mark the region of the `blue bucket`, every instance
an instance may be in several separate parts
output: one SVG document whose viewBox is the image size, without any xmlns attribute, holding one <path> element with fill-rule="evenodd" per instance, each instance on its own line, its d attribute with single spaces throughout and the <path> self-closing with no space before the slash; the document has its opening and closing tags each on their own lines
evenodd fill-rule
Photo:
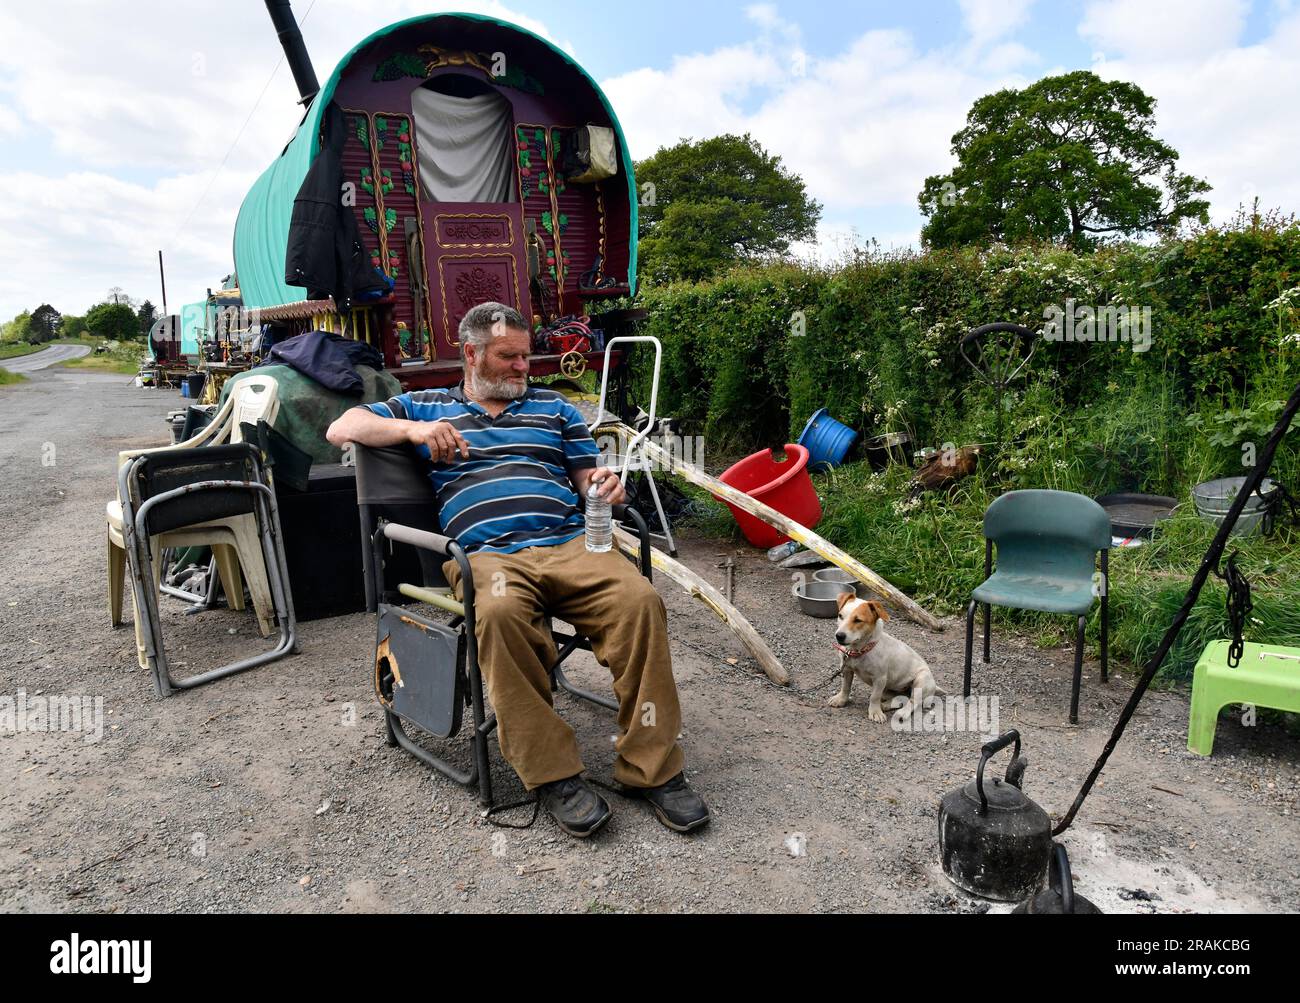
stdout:
<svg viewBox="0 0 1300 1003">
<path fill-rule="evenodd" d="M 829 416 L 827 409 L 821 409 L 812 416 L 797 443 L 810 451 L 809 470 L 813 472 L 827 472 L 841 465 L 859 436 L 857 432 Z"/>
</svg>

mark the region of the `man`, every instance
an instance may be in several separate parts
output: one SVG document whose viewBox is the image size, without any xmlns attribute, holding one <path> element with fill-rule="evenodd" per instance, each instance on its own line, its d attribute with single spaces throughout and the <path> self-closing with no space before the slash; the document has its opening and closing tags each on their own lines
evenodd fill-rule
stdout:
<svg viewBox="0 0 1300 1003">
<path fill-rule="evenodd" d="M 528 387 L 531 335 L 521 314 L 496 302 L 473 307 L 459 326 L 464 382 L 453 390 L 416 392 L 351 410 L 331 426 L 326 436 L 335 447 L 353 443 L 374 447 L 411 444 L 431 460 L 442 531 L 465 547 L 473 571 L 479 661 L 497 718 L 502 754 L 566 832 L 582 839 L 598 831 L 612 816 L 608 803 L 581 779 L 583 766 L 573 730 L 554 711 L 548 673 L 558 656 L 543 613 L 557 616 L 591 639 L 596 659 L 611 669 L 620 710 L 614 779 L 648 799 L 661 823 L 681 833 L 698 829 L 711 819 L 707 806 L 685 781 L 683 753 L 677 744 L 681 718 L 668 645 L 666 610 L 657 592 L 619 552 L 588 553 L 579 499 L 593 485 L 612 506 L 626 501 L 618 476 L 598 465 L 599 452 L 579 412 L 557 392 Z M 463 596 L 458 565 L 452 560 L 443 568 L 458 598 Z"/>
</svg>

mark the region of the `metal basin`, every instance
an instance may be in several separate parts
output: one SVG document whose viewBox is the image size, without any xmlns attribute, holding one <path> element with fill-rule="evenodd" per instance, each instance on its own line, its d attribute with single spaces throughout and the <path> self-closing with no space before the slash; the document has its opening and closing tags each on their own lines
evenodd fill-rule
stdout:
<svg viewBox="0 0 1300 1003">
<path fill-rule="evenodd" d="M 796 587 L 795 596 L 802 611 L 809 616 L 822 619 L 834 619 L 838 617 L 838 598 L 848 590 L 847 586 L 831 582 L 822 582 L 814 581 Z"/>
<path fill-rule="evenodd" d="M 1199 516 L 1217 526 L 1222 525 L 1248 478 L 1238 477 L 1208 482 L 1197 486 L 1193 491 L 1193 500 Z M 1266 534 L 1271 532 L 1275 508 L 1279 500 L 1276 482 L 1265 477 L 1260 486 L 1259 493 L 1249 499 L 1233 531 L 1232 536 L 1248 537 L 1256 535 L 1261 529 Z"/>
<path fill-rule="evenodd" d="M 830 568 L 817 571 L 813 577 L 814 582 L 835 584 L 845 590 L 852 588 L 858 597 L 864 599 L 869 598 L 875 594 L 871 588 L 840 568 Z"/>
</svg>

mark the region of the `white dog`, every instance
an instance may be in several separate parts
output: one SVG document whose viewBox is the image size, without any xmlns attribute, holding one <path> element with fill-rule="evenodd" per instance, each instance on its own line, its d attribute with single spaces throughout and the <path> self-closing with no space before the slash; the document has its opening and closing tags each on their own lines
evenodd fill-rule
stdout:
<svg viewBox="0 0 1300 1003">
<path fill-rule="evenodd" d="M 872 686 L 867 714 L 872 722 L 883 723 L 886 717 L 881 701 L 885 692 L 912 695 L 899 711 L 904 714 L 913 714 L 935 696 L 947 695 L 938 686 L 928 665 L 914 649 L 885 632 L 883 625 L 890 617 L 880 602 L 859 600 L 853 592 L 845 592 L 840 598 L 835 648 L 841 653 L 843 679 L 841 691 L 829 701 L 831 707 L 842 708 L 850 703 L 850 692 L 855 675 Z"/>
</svg>

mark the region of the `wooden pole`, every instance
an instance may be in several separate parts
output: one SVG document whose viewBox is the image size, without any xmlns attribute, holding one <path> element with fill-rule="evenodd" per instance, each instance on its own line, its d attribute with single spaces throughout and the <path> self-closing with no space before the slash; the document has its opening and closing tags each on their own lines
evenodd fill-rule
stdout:
<svg viewBox="0 0 1300 1003">
<path fill-rule="evenodd" d="M 944 630 L 938 620 L 869 568 L 813 532 L 746 494 L 710 476 L 698 468 L 686 465 L 654 442 L 647 440 L 642 444 L 647 456 L 665 470 L 669 470 L 691 483 L 703 488 L 770 525 L 869 586 L 912 621 L 935 631 Z M 628 441 L 637 434 L 625 424 L 619 423 L 615 428 L 619 435 Z"/>
<path fill-rule="evenodd" d="M 789 686 L 790 678 L 783 666 L 747 619 L 729 603 L 718 590 L 688 568 L 656 549 L 651 549 L 653 567 L 679 584 L 688 594 L 702 603 L 737 635 L 770 680 L 779 686 Z M 634 558 L 640 558 L 640 541 L 618 527 L 615 534 L 619 548 Z"/>
</svg>

